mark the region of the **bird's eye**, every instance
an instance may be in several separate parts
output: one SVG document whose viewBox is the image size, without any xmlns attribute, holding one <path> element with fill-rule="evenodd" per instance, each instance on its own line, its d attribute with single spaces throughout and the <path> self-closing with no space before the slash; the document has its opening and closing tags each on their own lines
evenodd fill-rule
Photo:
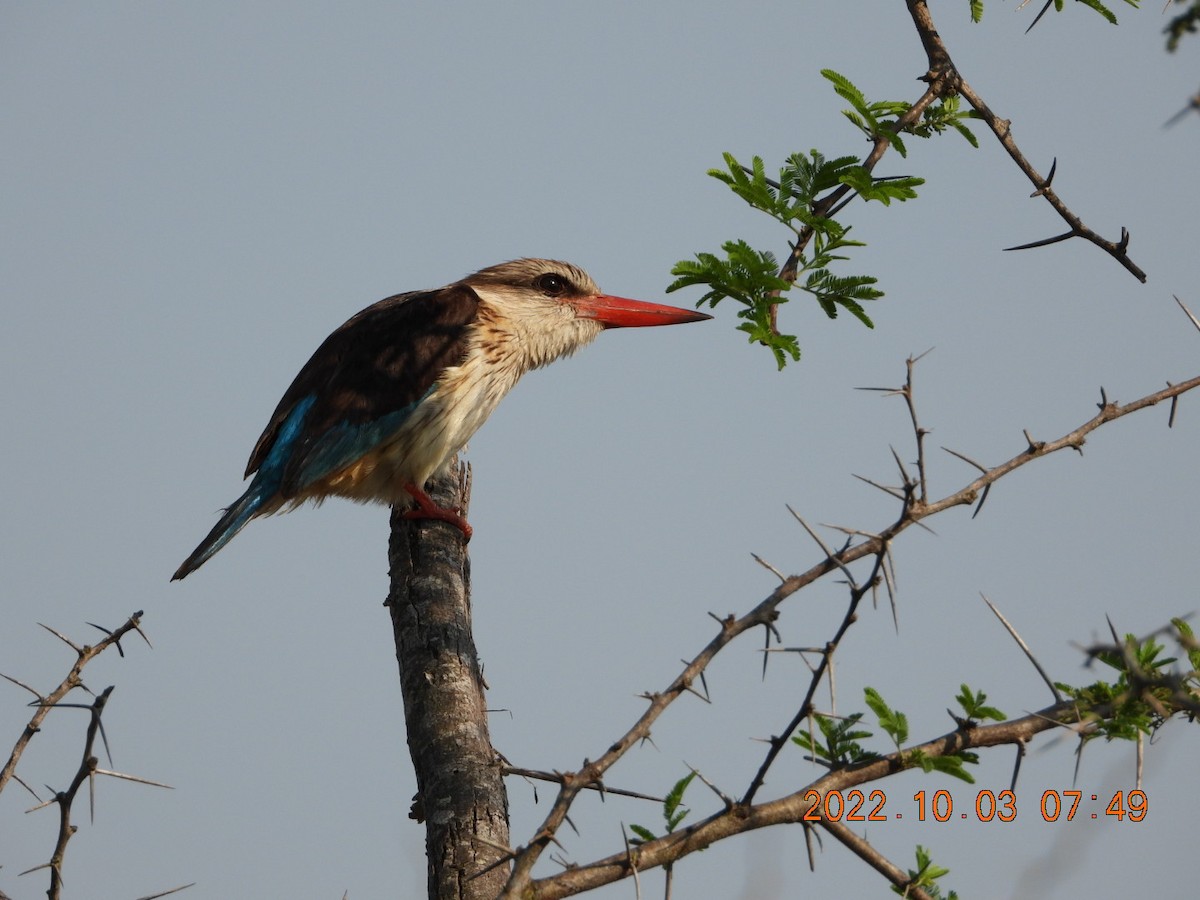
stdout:
<svg viewBox="0 0 1200 900">
<path fill-rule="evenodd" d="M 565 293 L 568 287 L 568 283 L 562 276 L 552 273 L 547 273 L 535 279 L 534 284 L 539 290 L 548 296 L 555 297 L 560 296 Z"/>
</svg>

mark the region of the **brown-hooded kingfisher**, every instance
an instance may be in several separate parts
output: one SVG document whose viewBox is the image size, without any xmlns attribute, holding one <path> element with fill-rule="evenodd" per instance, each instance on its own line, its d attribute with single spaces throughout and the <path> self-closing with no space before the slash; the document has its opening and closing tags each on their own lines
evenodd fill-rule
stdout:
<svg viewBox="0 0 1200 900">
<path fill-rule="evenodd" d="M 183 579 L 228 543 L 253 518 L 333 496 L 408 507 L 405 516 L 438 519 L 456 525 L 469 540 L 472 528 L 458 511 L 439 507 L 424 491 L 425 482 L 461 449 L 525 372 L 551 363 L 590 342 L 605 328 L 668 325 L 712 318 L 703 313 L 603 294 L 586 272 L 571 264 L 545 259 L 522 259 L 491 266 L 441 289 L 396 294 L 361 311 L 327 337 L 291 383 L 250 455 L 245 477 L 255 475 L 246 492 L 226 510 L 214 528 L 175 573 L 172 580 Z"/>
</svg>

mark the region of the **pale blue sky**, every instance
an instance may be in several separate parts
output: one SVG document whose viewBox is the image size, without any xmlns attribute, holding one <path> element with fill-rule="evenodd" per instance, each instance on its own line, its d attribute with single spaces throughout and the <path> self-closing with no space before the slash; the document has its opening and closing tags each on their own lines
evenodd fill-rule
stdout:
<svg viewBox="0 0 1200 900">
<path fill-rule="evenodd" d="M 413 791 L 385 598 L 387 510 L 338 502 L 255 523 L 186 583 L 168 584 L 170 574 L 239 492 L 245 459 L 284 387 L 322 338 L 355 311 L 395 291 L 437 286 L 515 255 L 557 256 L 584 266 L 606 291 L 661 302 L 672 262 L 739 236 L 781 252 L 785 235 L 703 174 L 727 151 L 776 163 L 791 151 L 864 152 L 819 69 L 838 69 L 873 97 L 916 98 L 924 59 L 902 4 L 535 3 L 391 4 L 104 2 L 0 6 L 0 220 L 5 500 L 0 516 L 0 671 L 48 688 L 71 661 L 37 621 L 87 640 L 86 621 L 116 624 L 139 608 L 156 649 L 135 645 L 88 668 L 92 688 L 117 684 L 105 718 L 117 768 L 175 785 L 173 793 L 110 781 L 99 785 L 95 826 L 81 814 L 66 869 L 71 896 L 118 900 L 195 880 L 188 897 L 417 897 L 424 891 L 423 831 L 405 818 Z M 903 404 L 852 388 L 900 383 L 906 355 L 936 348 L 918 369 L 918 404 L 931 441 L 995 463 L 1022 449 L 1021 430 L 1054 438 L 1092 415 L 1100 389 L 1125 402 L 1200 369 L 1200 337 L 1177 311 L 1172 292 L 1198 308 L 1194 170 L 1199 119 L 1160 129 L 1195 88 L 1194 48 L 1163 54 L 1158 9 L 1120 10 L 1120 28 L 1074 7 L 1023 36 L 1034 10 L 989 2 L 984 25 L 969 26 L 966 2 L 937 2 L 932 12 L 965 74 L 1044 172 L 1058 156 L 1057 190 L 1089 224 L 1113 238 L 1127 225 L 1147 286 L 1081 242 L 1014 255 L 999 250 L 1063 228 L 981 127 L 978 152 L 953 135 L 886 159 L 879 172 L 929 178 L 916 203 L 849 213 L 865 249 L 851 269 L 881 277 L 874 332 L 797 302 L 782 318 L 801 338 L 805 359 L 782 374 L 736 331 L 732 307 L 705 325 L 606 334 L 577 357 L 523 381 L 472 443 L 474 612 L 498 748 L 517 764 L 565 770 L 602 751 L 714 629 L 708 613 L 744 612 L 774 586 L 751 552 L 792 573 L 819 557 L 783 504 L 815 521 L 881 528 L 894 508 L 850 473 L 891 480 L 890 445 L 912 456 Z M 897 544 L 900 634 L 886 609 L 865 613 L 838 656 L 839 711 L 860 710 L 863 685 L 877 686 L 923 739 L 951 728 L 944 711 L 964 680 L 1012 715 L 1047 704 L 1048 692 L 978 598 L 983 591 L 1003 609 L 1057 679 L 1085 681 L 1075 643 L 1104 636 L 1106 614 L 1123 631 L 1146 632 L 1197 608 L 1197 402 L 1185 398 L 1172 433 L 1162 408 L 1102 429 L 1079 456 L 1050 459 L 1000 484 L 979 519 L 954 511 Z M 1040 823 L 1041 791 L 1072 787 L 1073 746 L 1039 739 L 1023 766 L 1020 818 L 1012 824 L 887 822 L 867 836 L 903 867 L 917 843 L 929 846 L 963 896 L 1184 895 L 1173 862 L 1192 850 L 1195 739 L 1173 724 L 1146 753 L 1147 822 Z M 661 793 L 692 764 L 731 794 L 745 788 L 771 735 L 789 720 L 805 674 L 795 658 L 778 658 L 761 684 L 757 637 L 727 649 L 708 675 L 714 705 L 682 700 L 610 778 L 616 786 Z M 884 882 L 830 840 L 809 874 L 800 829 L 778 829 L 716 847 L 679 866 L 676 889 L 685 897 L 887 896 Z M 0 797 L 0 889 L 19 899 L 43 894 L 44 876 L 15 874 L 44 860 L 52 845 L 53 811 L 21 816 L 28 800 L 12 787 Z M 656 809 L 581 800 L 566 847 L 577 862 L 620 849 L 619 821 L 657 825 Z M 19 770 L 30 783 L 63 786 L 77 757 L 84 716 L 63 711 L 36 740 Z M 843 590 L 830 582 L 787 602 L 779 625 L 789 646 L 823 643 L 843 609 Z M 959 804 L 1008 785 L 1013 754 L 986 753 L 975 785 L 909 774 L 880 785 L 898 810 L 918 790 L 950 789 Z M 1133 748 L 1088 746 L 1076 786 L 1100 794 L 1133 786 Z M 510 782 L 514 841 L 524 841 L 545 811 L 522 781 Z M 817 774 L 796 751 L 772 772 L 764 797 L 791 792 Z M 0 686 L 0 734 L 13 741 L 28 713 L 22 692 Z M 930 486 L 943 495 L 969 479 L 969 468 L 937 451 Z M 695 817 L 710 811 L 709 795 L 694 787 Z M 629 883 L 597 896 L 633 897 Z"/>
</svg>

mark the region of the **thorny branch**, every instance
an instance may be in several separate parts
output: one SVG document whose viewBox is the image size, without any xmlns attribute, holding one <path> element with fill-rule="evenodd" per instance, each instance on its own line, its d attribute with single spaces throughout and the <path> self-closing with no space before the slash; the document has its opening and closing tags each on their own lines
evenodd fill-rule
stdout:
<svg viewBox="0 0 1200 900">
<path fill-rule="evenodd" d="M 1122 227 L 1120 240 L 1111 241 L 1094 232 L 1067 206 L 1050 185 L 1054 175 L 1054 166 L 1044 179 L 1026 158 L 1013 138 L 1012 122 L 995 114 L 962 75 L 938 34 L 925 0 L 908 0 L 908 9 L 929 59 L 929 72 L 925 77 L 931 86 L 938 85 L 943 94 L 959 94 L 967 101 L 989 128 L 1009 156 L 1034 187 L 1032 197 L 1043 197 L 1069 227 L 1068 232 L 1048 241 L 1037 241 L 1008 250 L 1019 250 L 1069 238 L 1081 238 L 1091 242 L 1120 263 L 1139 281 L 1146 282 L 1146 273 L 1128 257 L 1129 233 Z"/>
<path fill-rule="evenodd" d="M 664 691 L 647 695 L 650 704 L 628 732 L 594 761 L 586 760 L 580 770 L 559 775 L 559 794 L 531 843 L 514 851 L 514 866 L 503 897 L 555 897 L 575 893 L 656 865 L 665 865 L 728 834 L 785 821 L 799 821 L 808 809 L 793 796 L 755 806 L 753 801 L 769 769 L 792 732 L 812 711 L 814 693 L 831 664 L 833 652 L 850 624 L 863 597 L 883 580 L 891 595 L 890 544 L 905 529 L 952 507 L 977 503 L 976 515 L 993 484 L 1023 465 L 1067 447 L 1080 449 L 1087 435 L 1104 424 L 1200 386 L 1200 376 L 1121 406 L 1103 399 L 1098 415 L 1051 443 L 1027 440 L 1027 448 L 1005 463 L 989 468 L 956 454 L 976 467 L 981 474 L 958 491 L 932 502 L 927 494 L 925 434 L 917 419 L 912 390 L 912 359 L 906 387 L 894 391 L 906 398 L 917 442 L 917 477 L 911 478 L 898 458 L 902 487 L 881 489 L 902 501 L 901 513 L 894 522 L 877 533 L 847 532 L 852 539 L 836 554 L 823 547 L 826 559 L 803 574 L 780 578 L 781 585 L 748 614 L 720 619 L 720 630 Z M 835 570 L 847 574 L 852 596 L 843 623 L 820 653 L 810 687 L 797 714 L 779 736 L 770 740 L 770 749 L 743 798 L 704 822 L 612 857 L 544 879 L 533 880 L 531 870 L 562 825 L 575 798 L 583 788 L 599 783 L 605 772 L 635 744 L 649 735 L 651 726 L 676 699 L 692 689 L 714 657 L 737 636 L 761 625 L 770 637 L 781 601 Z M 942 98 L 961 94 L 1034 186 L 1033 197 L 1043 197 L 1069 227 L 1064 234 L 1009 249 L 1031 248 L 1079 236 L 1101 248 L 1143 283 L 1147 276 L 1128 256 L 1129 233 L 1123 228 L 1119 241 L 1108 241 L 1083 223 L 1051 187 L 1058 162 L 1042 177 L 1013 140 L 1010 121 L 997 115 L 963 77 L 938 33 L 925 0 L 905 0 L 927 58 L 926 90 L 891 126 L 900 133 L 920 122 L 927 109 Z M 1032 735 L 1078 714 L 1070 704 L 1059 703 L 1019 722 L 981 728 L 965 728 L 922 749 L 930 756 L 952 751 L 951 746 L 986 746 L 987 740 L 1024 746 Z M 853 845 L 857 839 L 830 823 L 821 825 L 901 888 L 911 888 L 904 873 L 875 853 Z M 779 273 L 782 279 L 794 282 L 813 229 L 803 227 Z M 814 203 L 813 213 L 829 217 L 855 197 L 851 187 L 843 185 Z M 879 135 L 861 165 L 872 172 L 891 145 L 886 135 Z M 861 585 L 850 575 L 848 565 L 866 557 L 875 557 L 870 575 Z M 841 771 L 816 783 L 830 790 L 846 773 Z M 899 766 L 898 754 L 876 765 Z"/>
<path fill-rule="evenodd" d="M 1011 121 L 997 116 L 964 78 L 950 56 L 937 31 L 925 0 L 907 0 L 908 8 L 928 58 L 929 70 L 924 78 L 944 96 L 957 93 L 968 102 L 993 133 L 1013 161 L 1032 183 L 1034 190 L 1033 197 L 1042 196 L 1069 227 L 1069 231 L 1053 239 L 1031 243 L 1008 249 L 1022 249 L 1079 236 L 1104 250 L 1140 281 L 1145 283 L 1147 274 L 1126 255 L 1130 235 L 1123 227 L 1120 239 L 1116 242 L 1105 239 L 1086 225 L 1058 196 L 1051 186 L 1054 168 L 1048 177 L 1041 176 L 1020 150 L 1011 134 Z"/>
<path fill-rule="evenodd" d="M 957 94 L 964 98 L 988 127 L 1016 165 L 1032 183 L 1034 190 L 1031 197 L 1043 197 L 1068 226 L 1068 231 L 1052 237 L 1007 248 L 1011 250 L 1028 249 L 1077 237 L 1085 239 L 1108 253 L 1141 282 L 1145 282 L 1148 276 L 1127 255 L 1130 234 L 1123 227 L 1119 240 L 1113 241 L 1104 238 L 1085 224 L 1056 193 L 1051 186 L 1057 166 L 1056 159 L 1047 176 L 1042 176 L 1024 155 L 1012 137 L 1010 120 L 999 117 L 965 79 L 950 55 L 936 28 L 926 0 L 906 0 L 907 7 L 927 58 L 927 72 L 920 78 L 927 83 L 927 89 L 889 127 L 893 133 L 900 134 L 919 123 L 928 108 L 938 101 Z M 796 281 L 804 252 L 814 235 L 812 226 L 803 226 L 779 272 L 779 277 L 788 282 Z M 812 214 L 822 217 L 832 216 L 856 195 L 849 185 L 841 185 L 813 204 Z M 870 173 L 891 146 L 888 134 L 874 136 L 872 148 L 861 164 Z M 774 330 L 777 306 L 771 306 L 771 326 Z M 775 290 L 773 296 L 778 297 L 783 291 Z"/>
<path fill-rule="evenodd" d="M 774 825 L 811 822 L 819 825 L 858 855 L 862 839 L 847 840 L 847 832 L 820 817 L 817 806 L 829 791 L 842 792 L 907 770 L 914 755 L 935 758 L 978 748 L 1006 745 L 1023 745 L 1040 733 L 1060 727 L 1078 728 L 1110 711 L 1102 708 L 1084 712 L 1069 701 L 1057 703 L 1015 720 L 989 725 L 967 723 L 931 741 L 833 771 L 787 796 L 758 804 L 732 806 L 690 826 L 644 844 L 628 852 L 624 851 L 568 870 L 557 875 L 527 883 L 521 890 L 510 884 L 504 895 L 551 900 L 580 893 L 631 875 L 632 867 L 642 871 L 672 862 L 730 836 Z M 907 875 L 872 849 L 864 858 L 898 888 L 909 888 Z M 909 889 L 907 897 L 926 896 Z"/>
<path fill-rule="evenodd" d="M 41 626 L 76 651 L 77 658 L 71 669 L 56 688 L 44 696 L 9 675 L 1 676 L 35 695 L 37 709 L 24 729 L 0 774 L 0 793 L 14 775 L 17 764 L 27 745 L 40 730 L 42 723 L 52 708 L 76 688 L 86 689 L 82 679 L 82 672 L 87 663 L 110 647 L 115 646 L 123 656 L 120 641 L 129 632 L 136 631 L 150 647 L 150 643 L 140 626 L 142 611 L 137 611 L 124 624 L 110 632 L 105 629 L 106 637 L 94 645 L 78 645 L 48 626 Z"/>
<path fill-rule="evenodd" d="M 94 645 L 79 645 L 51 627 L 41 626 L 74 650 L 77 657 L 70 670 L 55 689 L 44 695 L 8 674 L 2 677 L 34 695 L 35 712 L 23 730 L 0 774 L 0 792 L 14 778 L 40 802 L 29 812 L 56 804 L 59 812 L 59 827 L 54 849 L 48 862 L 19 873 L 23 875 L 46 868 L 50 868 L 50 885 L 46 894 L 53 900 L 61 897 L 63 888 L 62 872 L 67 846 L 78 827 L 71 822 L 74 800 L 85 783 L 89 786 L 89 803 L 94 817 L 94 781 L 97 776 L 108 776 L 160 787 L 170 787 L 165 784 L 102 768 L 95 748 L 96 738 L 100 737 L 111 767 L 112 763 L 101 717 L 114 688 L 110 686 L 86 704 L 63 702 L 76 687 L 90 693 L 82 678 L 83 669 L 90 661 L 110 647 L 115 647 L 123 657 L 121 638 L 135 630 L 150 647 L 150 641 L 140 627 L 140 610 L 114 631 L 93 624 L 107 636 Z M 67 788 L 56 792 L 44 802 L 16 773 L 17 766 L 34 735 L 38 733 L 48 713 L 55 708 L 81 708 L 90 711 L 81 761 Z M 190 884 L 153 895 L 159 897 L 183 890 Z"/>
<path fill-rule="evenodd" d="M 812 804 L 805 798 L 812 792 L 846 788 L 902 771 L 905 755 L 918 750 L 930 757 L 955 753 L 971 747 L 1024 743 L 1042 730 L 1092 719 L 1099 710 L 1084 713 L 1071 701 L 1058 702 L 1028 717 L 985 727 L 964 721 L 956 731 L 916 748 L 910 748 L 873 761 L 832 772 L 801 791 L 780 799 L 758 804 L 752 803 L 769 767 L 792 732 L 812 711 L 812 699 L 838 640 L 853 621 L 860 600 L 887 573 L 892 542 L 908 528 L 949 509 L 973 504 L 996 482 L 1027 464 L 1067 448 L 1080 450 L 1089 434 L 1101 426 L 1200 387 L 1199 375 L 1122 405 L 1103 397 L 1098 413 L 1072 430 L 1052 441 L 1025 440 L 1026 447 L 1008 460 L 992 467 L 972 463 L 981 473 L 958 490 L 932 502 L 923 494 L 925 460 L 921 454 L 918 478 L 910 477 L 896 458 L 902 474 L 902 488 L 882 488 L 901 500 L 901 511 L 892 523 L 874 533 L 845 530 L 852 538 L 836 553 L 823 547 L 825 558 L 803 573 L 784 578 L 776 589 L 746 614 L 719 619 L 720 630 L 664 690 L 646 695 L 650 704 L 633 725 L 595 761 L 586 760 L 578 770 L 559 774 L 559 792 L 532 841 L 513 851 L 513 870 L 501 898 L 549 898 L 566 896 L 629 876 L 634 867 L 641 871 L 671 862 L 729 835 L 774 824 L 803 821 Z M 770 749 L 745 796 L 709 818 L 637 848 L 545 878 L 533 879 L 532 869 L 560 829 L 580 791 L 602 779 L 605 772 L 651 732 L 651 727 L 673 702 L 688 691 L 720 651 L 741 634 L 758 627 L 771 627 L 784 600 L 834 571 L 848 575 L 852 598 L 843 621 L 823 653 L 801 707 L 783 733 L 770 741 Z M 912 393 L 912 359 L 905 387 L 889 391 L 907 398 L 918 443 L 924 432 L 916 417 Z M 861 584 L 849 576 L 850 564 L 873 556 L 874 562 L 869 578 Z"/>
</svg>

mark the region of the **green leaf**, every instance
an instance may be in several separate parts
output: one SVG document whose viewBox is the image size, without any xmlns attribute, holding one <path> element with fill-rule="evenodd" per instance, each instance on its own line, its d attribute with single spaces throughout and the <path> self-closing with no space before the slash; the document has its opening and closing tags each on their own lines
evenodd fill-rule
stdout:
<svg viewBox="0 0 1200 900">
<path fill-rule="evenodd" d="M 905 763 L 911 766 L 917 766 L 927 773 L 935 771 L 940 772 L 972 784 L 976 781 L 971 774 L 964 769 L 965 764 L 978 764 L 978 755 L 973 752 L 965 751 L 955 754 L 946 754 L 938 756 L 930 756 L 918 750 L 905 754 L 904 759 Z"/>
<path fill-rule="evenodd" d="M 1172 53 L 1176 52 L 1180 43 L 1187 35 L 1197 33 L 1200 29 L 1200 3 L 1193 2 L 1191 6 L 1171 19 L 1164 31 L 1168 38 L 1166 47 L 1168 52 Z"/>
<path fill-rule="evenodd" d="M 1077 1 L 1097 12 L 1111 24 L 1119 24 L 1114 13 L 1097 0 L 1079 0 Z"/>
<path fill-rule="evenodd" d="M 663 803 L 663 814 L 668 834 L 673 832 L 676 828 L 691 811 L 687 808 L 681 806 L 685 791 L 695 777 L 697 772 L 693 771 L 679 780 L 668 794 Z"/>
<path fill-rule="evenodd" d="M 908 727 L 906 715 L 890 708 L 875 688 L 867 687 L 864 691 L 866 703 L 875 714 L 879 721 L 880 726 L 890 735 L 898 748 L 908 739 Z"/>
<path fill-rule="evenodd" d="M 1003 721 L 1008 717 L 995 707 L 985 705 L 987 697 L 982 691 L 974 693 L 964 682 L 956 699 L 964 711 L 966 718 L 973 721 L 984 721 L 989 719 L 997 721 Z"/>
<path fill-rule="evenodd" d="M 840 309 L 845 309 L 869 327 L 873 327 L 873 323 L 861 306 L 859 301 L 870 301 L 882 296 L 882 292 L 872 287 L 877 280 L 870 276 L 835 276 L 826 269 L 818 269 L 810 272 L 803 288 L 814 295 L 829 318 L 836 318 Z"/>
<path fill-rule="evenodd" d="M 973 23 L 977 23 L 981 22 L 983 15 L 983 0 L 970 0 L 970 9 L 971 19 Z"/>
<path fill-rule="evenodd" d="M 636 824 L 631 824 L 629 828 L 637 837 L 630 842 L 636 845 L 654 840 L 658 838 L 652 831 Z"/>
<path fill-rule="evenodd" d="M 844 170 L 840 177 L 841 182 L 853 188 L 864 200 L 877 200 L 888 206 L 893 199 L 903 201 L 916 198 L 917 194 L 914 188 L 925 183 L 924 179 L 907 176 L 876 178 L 863 166 L 853 166 Z"/>
<path fill-rule="evenodd" d="M 861 112 L 865 112 L 867 103 L 864 94 L 845 77 L 831 69 L 821 69 L 820 74 L 833 84 L 836 93 Z"/>
<path fill-rule="evenodd" d="M 871 732 L 856 727 L 863 716 L 861 712 L 842 718 L 838 718 L 817 714 L 813 718 L 821 735 L 825 739 L 823 743 L 806 730 L 792 737 L 792 742 L 814 754 L 812 760 L 824 762 L 832 769 L 841 768 L 858 762 L 878 758 L 879 754 L 863 749 L 857 741 L 873 736 Z"/>
<path fill-rule="evenodd" d="M 959 122 L 953 122 L 952 127 L 976 149 L 980 148 L 978 140 L 974 134 L 966 125 Z"/>
<path fill-rule="evenodd" d="M 920 845 L 916 847 L 917 870 L 908 869 L 908 883 L 904 887 L 892 885 L 893 892 L 907 897 L 913 888 L 918 888 L 934 898 L 943 898 L 941 891 L 936 881 L 949 873 L 950 869 L 933 864 L 931 855 L 927 849 Z M 957 900 L 957 893 L 951 890 L 946 896 L 946 900 Z"/>
<path fill-rule="evenodd" d="M 1193 630 L 1186 620 L 1179 618 L 1172 618 L 1171 623 L 1176 629 L 1180 637 L 1182 645 L 1186 648 L 1190 664 L 1194 675 L 1200 668 L 1200 647 L 1196 643 Z"/>
<path fill-rule="evenodd" d="M 666 834 L 671 834 L 690 812 L 688 808 L 682 806 L 682 800 L 687 788 L 697 774 L 693 771 L 675 783 L 663 802 L 662 814 L 666 827 Z M 637 824 L 632 824 L 628 827 L 636 836 L 630 843 L 639 844 L 655 840 L 658 836 L 648 828 Z"/>
<path fill-rule="evenodd" d="M 749 306 L 765 301 L 772 291 L 787 291 L 791 284 L 777 276 L 778 265 L 773 254 L 754 250 L 743 240 L 725 242 L 722 247 L 726 254 L 724 261 L 709 253 L 697 254 L 695 261 L 679 261 L 671 271 L 678 278 L 665 289 L 670 292 L 692 285 L 708 285 L 710 289 L 696 305 L 707 303 L 714 308 L 722 299 L 731 298 Z"/>
</svg>

